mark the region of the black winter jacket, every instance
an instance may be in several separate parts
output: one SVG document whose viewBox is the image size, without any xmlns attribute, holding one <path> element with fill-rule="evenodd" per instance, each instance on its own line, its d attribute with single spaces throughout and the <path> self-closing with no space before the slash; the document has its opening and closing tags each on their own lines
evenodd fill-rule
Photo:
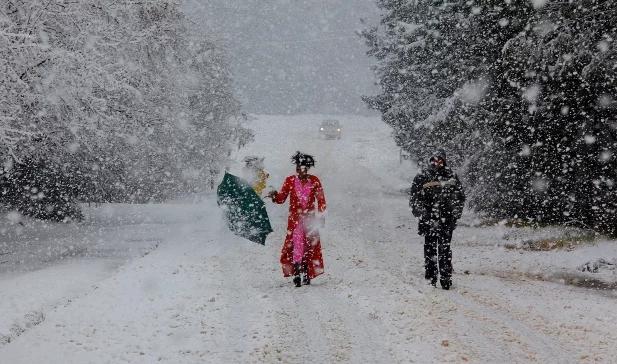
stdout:
<svg viewBox="0 0 617 364">
<path fill-rule="evenodd" d="M 431 232 L 442 232 L 448 229 L 451 231 L 456 227 L 456 222 L 461 216 L 463 209 L 465 200 L 465 196 L 462 185 L 458 177 L 449 167 L 446 166 L 440 169 L 426 169 L 416 176 L 413 182 L 410 192 L 410 199 L 409 203 L 412 210 L 413 215 L 419 218 L 419 225 L 418 234 L 425 235 Z"/>
</svg>

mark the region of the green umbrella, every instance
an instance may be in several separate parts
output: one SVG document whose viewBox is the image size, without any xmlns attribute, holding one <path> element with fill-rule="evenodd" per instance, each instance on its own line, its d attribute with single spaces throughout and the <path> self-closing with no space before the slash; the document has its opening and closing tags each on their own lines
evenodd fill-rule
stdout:
<svg viewBox="0 0 617 364">
<path fill-rule="evenodd" d="M 222 182 L 217 188 L 218 204 L 225 210 L 225 215 L 229 229 L 237 235 L 245 238 L 251 241 L 264 245 L 267 235 L 273 231 L 271 227 L 267 212 L 263 201 L 248 183 L 242 179 L 226 172 Z"/>
</svg>

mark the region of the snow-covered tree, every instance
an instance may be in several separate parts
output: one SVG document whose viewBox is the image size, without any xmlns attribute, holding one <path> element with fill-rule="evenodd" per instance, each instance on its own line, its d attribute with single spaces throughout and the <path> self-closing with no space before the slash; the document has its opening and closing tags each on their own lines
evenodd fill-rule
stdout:
<svg viewBox="0 0 617 364">
<path fill-rule="evenodd" d="M 162 200 L 182 193 L 205 188 L 207 180 L 194 172 L 207 170 L 209 176 L 220 171 L 235 140 L 247 131 L 238 124 L 239 107 L 231 92 L 231 80 L 224 53 L 210 36 L 191 29 L 178 2 L 170 0 L 129 1 L 93 0 L 75 1 L 7 0 L 0 8 L 0 154 L 4 163 L 3 186 L 18 181 L 11 175 L 27 169 L 19 176 L 36 176 L 36 170 L 66 180 L 67 192 L 60 199 L 72 201 L 76 196 L 85 201 L 143 201 Z M 18 205 L 29 201 L 26 195 Z"/>
<path fill-rule="evenodd" d="M 383 12 L 381 24 L 364 32 L 372 56 L 378 59 L 375 68 L 383 92 L 365 100 L 382 113 L 384 121 L 393 126 L 396 143 L 422 159 L 437 146 L 446 148 L 462 168 L 469 189 L 471 206 L 497 217 L 517 217 L 537 222 L 560 223 L 572 222 L 615 233 L 617 210 L 615 182 L 616 131 L 614 116 L 616 96 L 614 43 L 617 15 L 615 1 L 586 0 L 573 2 L 551 1 L 495 1 L 377 0 Z"/>
<path fill-rule="evenodd" d="M 617 94 L 614 41 L 616 34 L 615 22 L 617 15 L 614 1 L 590 1 L 571 3 L 551 2 L 536 10 L 523 31 L 511 38 L 503 49 L 500 63 L 496 66 L 495 79 L 484 107 L 492 140 L 472 161 L 476 194 L 472 201 L 476 206 L 497 216 L 516 216 L 534 221 L 551 222 L 570 222 L 617 233 L 617 203 L 614 182 L 617 178 L 615 152 L 617 148 L 614 99 Z"/>
<path fill-rule="evenodd" d="M 475 141 L 467 137 L 481 129 L 470 117 L 469 113 L 474 113 L 477 104 L 481 102 L 490 82 L 491 70 L 508 36 L 519 31 L 521 21 L 503 21 L 518 13 L 523 16 L 530 5 L 525 1 L 512 1 L 507 4 L 497 1 L 471 2 L 463 1 L 409 0 L 381 0 L 377 2 L 383 13 L 381 24 L 363 32 L 370 49 L 369 54 L 378 60 L 375 69 L 382 91 L 379 95 L 365 98 L 369 105 L 382 113 L 384 121 L 392 126 L 398 144 L 422 159 L 438 146 L 447 148 L 455 159 L 462 156 L 461 151 L 470 149 Z"/>
</svg>

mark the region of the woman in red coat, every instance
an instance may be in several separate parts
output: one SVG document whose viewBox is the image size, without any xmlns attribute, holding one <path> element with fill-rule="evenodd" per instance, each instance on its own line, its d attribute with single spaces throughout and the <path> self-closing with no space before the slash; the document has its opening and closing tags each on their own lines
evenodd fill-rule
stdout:
<svg viewBox="0 0 617 364">
<path fill-rule="evenodd" d="M 296 166 L 296 175 L 288 176 L 279 192 L 272 191 L 269 195 L 274 203 L 283 204 L 289 195 L 290 203 L 287 232 L 280 259 L 284 276 L 288 277 L 294 275 L 293 281 L 297 288 L 301 286 L 300 273 L 304 276 L 304 284 L 310 284 L 310 280 L 323 273 L 324 268 L 318 227 L 323 227 L 325 223 L 325 217 L 326 203 L 323 188 L 320 181 L 316 176 L 308 174 L 308 170 L 314 166 L 315 162 L 312 156 L 298 152 L 292 157 L 292 161 Z"/>
</svg>

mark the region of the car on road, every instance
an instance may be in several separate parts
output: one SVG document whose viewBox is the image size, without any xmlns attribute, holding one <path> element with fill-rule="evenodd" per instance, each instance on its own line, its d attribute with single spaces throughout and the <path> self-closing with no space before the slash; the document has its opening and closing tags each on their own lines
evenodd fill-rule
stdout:
<svg viewBox="0 0 617 364">
<path fill-rule="evenodd" d="M 342 129 L 340 124 L 338 120 L 324 120 L 320 125 L 319 134 L 326 139 L 341 139 L 341 133 Z"/>
</svg>

